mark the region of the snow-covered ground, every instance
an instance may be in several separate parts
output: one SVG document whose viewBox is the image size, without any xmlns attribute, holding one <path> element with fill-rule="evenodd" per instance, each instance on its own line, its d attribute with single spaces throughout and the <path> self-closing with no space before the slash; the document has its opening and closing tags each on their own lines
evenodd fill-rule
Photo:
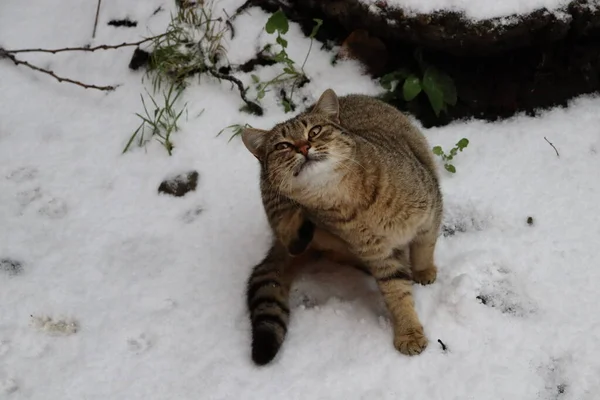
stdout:
<svg viewBox="0 0 600 400">
<path fill-rule="evenodd" d="M 529 14 L 535 11 L 544 10 L 551 12 L 557 12 L 557 15 L 562 15 L 567 7 L 574 0 L 457 0 L 360 0 L 366 4 L 386 4 L 392 7 L 396 7 L 401 8 L 408 12 L 427 14 L 439 11 L 450 11 L 464 14 L 468 18 L 474 20 L 480 20 Z M 591 8 L 597 8 L 600 4 L 600 0 L 589 0 L 585 3 Z"/>
<path fill-rule="evenodd" d="M 204 78 L 184 92 L 189 112 L 173 139 L 176 148 L 171 158 L 157 142 L 121 155 L 121 150 L 139 122 L 134 113 L 141 111 L 142 75 L 126 68 L 133 48 L 94 53 L 30 54 L 27 59 L 61 74 L 90 83 L 122 85 L 112 93 L 83 90 L 0 60 L 0 261 L 0 312 L 0 398 L 45 400 L 224 399 L 358 399 L 597 400 L 600 395 L 600 270 L 595 252 L 600 241 L 600 97 L 584 97 L 534 118 L 520 116 L 500 123 L 467 122 L 425 131 L 430 143 L 448 148 L 465 136 L 471 145 L 456 158 L 454 176 L 440 168 L 446 205 L 445 229 L 435 255 L 441 272 L 435 285 L 415 288 L 417 308 L 431 344 L 422 355 L 410 358 L 393 350 L 391 329 L 377 291 L 360 273 L 321 265 L 298 282 L 294 291 L 290 332 L 281 352 L 273 364 L 259 369 L 250 362 L 250 335 L 244 300 L 244 286 L 250 270 L 268 248 L 269 234 L 258 192 L 258 165 L 239 140 L 215 135 L 226 125 L 248 122 L 263 129 L 287 117 L 271 97 L 265 97 L 266 115 L 260 118 L 239 113 L 240 98 L 230 85 Z M 75 0 L 57 2 L 4 0 L 0 4 L 0 45 L 8 48 L 57 47 L 133 41 L 165 29 L 172 3 L 103 0 L 96 39 L 90 42 L 96 2 Z M 352 61 L 331 66 L 331 55 L 314 45 L 306 70 L 312 81 L 302 90 L 312 101 L 328 86 L 340 93 L 377 93 L 379 89 Z M 240 34 L 227 46 L 231 62 L 246 61 L 267 38 L 260 30 L 268 16 L 255 8 L 235 21 Z M 197 190 L 181 198 L 157 194 L 157 187 L 165 177 L 192 169 L 201 173 Z M 289 33 L 291 58 L 302 61 L 309 44 L 294 24 Z M 126 17 L 139 21 L 137 28 L 113 28 L 106 21 Z M 241 0 L 220 3 L 231 14 Z M 66 321 L 58 331 L 52 322 Z M 151 15 L 162 4 L 166 11 Z M 557 147 L 559 158 L 545 137 Z"/>
</svg>

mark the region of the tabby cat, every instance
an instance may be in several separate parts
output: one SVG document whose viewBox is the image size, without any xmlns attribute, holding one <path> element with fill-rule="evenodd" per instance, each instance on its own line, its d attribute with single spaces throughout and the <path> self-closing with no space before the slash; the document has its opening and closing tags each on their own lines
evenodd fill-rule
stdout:
<svg viewBox="0 0 600 400">
<path fill-rule="evenodd" d="M 425 349 L 428 342 L 414 307 L 412 292 L 413 281 L 424 285 L 435 282 L 437 271 L 434 261 L 434 251 L 439 229 L 443 206 L 435 163 L 426 139 L 400 111 L 373 97 L 362 95 L 337 96 L 333 90 L 327 89 L 316 104 L 303 113 L 266 131 L 250 128 L 243 130 L 242 139 L 247 148 L 261 163 L 260 185 L 263 203 L 274 237 L 271 249 L 263 260 L 254 267 L 247 286 L 247 299 L 252 327 L 252 359 L 258 365 L 267 364 L 277 355 L 285 337 L 290 314 L 288 299 L 294 268 L 310 261 L 317 251 L 335 261 L 352 264 L 369 272 L 376 280 L 392 318 L 394 335 L 394 347 L 405 355 L 417 355 Z"/>
</svg>

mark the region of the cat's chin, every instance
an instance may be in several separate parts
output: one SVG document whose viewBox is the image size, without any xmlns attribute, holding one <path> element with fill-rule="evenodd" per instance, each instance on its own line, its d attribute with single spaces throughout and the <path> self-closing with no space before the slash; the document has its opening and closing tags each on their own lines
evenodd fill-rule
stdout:
<svg viewBox="0 0 600 400">
<path fill-rule="evenodd" d="M 331 184 L 336 178 L 335 166 L 333 160 L 327 159 L 315 160 L 308 160 L 303 163 L 293 175 L 294 186 L 305 188 L 312 187 L 316 187 Z"/>
<path fill-rule="evenodd" d="M 308 160 L 303 162 L 296 170 L 292 176 L 297 177 L 301 174 L 305 173 L 311 169 L 316 168 L 316 164 L 317 164 L 322 161 L 311 159 Z"/>
</svg>

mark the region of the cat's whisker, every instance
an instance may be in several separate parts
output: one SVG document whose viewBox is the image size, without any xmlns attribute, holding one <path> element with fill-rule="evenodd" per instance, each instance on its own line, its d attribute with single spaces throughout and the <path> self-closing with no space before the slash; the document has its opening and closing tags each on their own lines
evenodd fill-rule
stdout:
<svg viewBox="0 0 600 400">
<path fill-rule="evenodd" d="M 356 165 L 366 171 L 366 169 L 361 163 L 354 159 L 350 157 L 348 157 L 338 154 L 334 155 L 336 156 L 329 156 L 340 163 L 337 165 L 341 165 L 346 167 L 350 170 L 350 167 L 344 163 L 347 162 L 353 163 Z"/>
</svg>

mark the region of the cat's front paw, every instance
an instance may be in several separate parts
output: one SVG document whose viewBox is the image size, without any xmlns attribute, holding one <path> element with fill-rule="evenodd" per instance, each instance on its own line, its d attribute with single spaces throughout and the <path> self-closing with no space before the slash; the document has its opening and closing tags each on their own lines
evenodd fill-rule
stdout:
<svg viewBox="0 0 600 400">
<path fill-rule="evenodd" d="M 308 247 L 313 238 L 315 229 L 314 224 L 310 220 L 306 219 L 298 230 L 297 235 L 288 245 L 288 251 L 292 256 L 296 256 L 302 254 Z"/>
<path fill-rule="evenodd" d="M 394 344 L 395 348 L 403 354 L 411 356 L 420 354 L 427 347 L 428 341 L 425 335 L 422 326 L 409 332 L 401 334 L 396 334 L 394 338 Z"/>
<path fill-rule="evenodd" d="M 426 269 L 419 271 L 412 271 L 413 278 L 413 282 L 424 285 L 428 285 L 434 283 L 437 277 L 437 269 L 435 265 L 433 265 Z"/>
</svg>

